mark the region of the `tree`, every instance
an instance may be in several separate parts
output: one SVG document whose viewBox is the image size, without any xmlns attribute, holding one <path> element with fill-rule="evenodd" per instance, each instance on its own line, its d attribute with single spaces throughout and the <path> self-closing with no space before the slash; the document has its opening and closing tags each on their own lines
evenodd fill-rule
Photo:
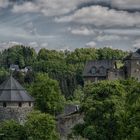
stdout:
<svg viewBox="0 0 140 140">
<path fill-rule="evenodd" d="M 83 103 L 82 110 L 83 110 L 85 114 L 85 119 L 84 117 L 85 123 L 80 125 L 82 129 L 78 129 L 76 132 L 86 138 L 90 140 L 115 140 L 119 139 L 121 134 L 118 134 L 119 131 L 121 126 L 120 125 L 118 122 L 122 122 L 121 119 L 121 115 L 124 110 L 125 104 L 126 93 L 124 89 L 124 86 L 118 81 L 114 82 L 110 81 L 101 81 L 103 82 L 93 83 L 89 83 L 85 85 L 84 90 L 85 97 Z M 78 131 L 81 130 L 80 132 Z"/>
<path fill-rule="evenodd" d="M 54 119 L 51 115 L 43 113 L 37 112 L 32 112 L 28 117 L 26 122 L 25 124 L 25 128 L 27 135 L 28 139 L 33 140 L 59 140 L 59 136 L 57 132 L 56 131 L 56 123 Z"/>
<path fill-rule="evenodd" d="M 9 68 L 10 64 L 15 64 L 19 65 L 20 69 L 21 68 L 25 66 L 29 66 L 32 65 L 33 61 L 34 62 L 36 58 L 36 53 L 34 49 L 32 48 L 20 45 L 15 45 L 17 46 L 14 46 L 10 48 L 6 49 L 2 52 L 0 56 L 1 58 L 1 63 L 3 67 L 8 68 Z"/>
<path fill-rule="evenodd" d="M 37 55 L 38 60 L 47 60 L 48 58 L 47 54 L 47 50 L 44 48 L 42 49 L 40 49 L 38 53 L 38 57 Z"/>
<path fill-rule="evenodd" d="M 129 140 L 139 140 L 140 138 L 139 132 L 140 130 L 140 93 L 139 95 L 140 91 L 140 84 L 137 80 L 133 79 L 129 79 L 125 81 L 125 80 L 121 81 L 121 83 L 125 86 L 125 90 L 127 91 L 126 103 L 125 106 L 126 106 L 124 118 L 123 120 L 124 124 L 124 129 L 122 126 L 124 134 L 122 135 L 124 136 Z"/>
<path fill-rule="evenodd" d="M 81 86 L 79 86 L 75 89 L 73 97 L 73 101 L 74 101 L 79 104 L 81 104 L 84 98 L 84 94 L 83 90 Z"/>
<path fill-rule="evenodd" d="M 9 74 L 7 70 L 2 67 L 1 69 L 0 67 L 0 84 L 6 79 Z"/>
<path fill-rule="evenodd" d="M 8 120 L 0 123 L 0 140 L 59 140 L 59 135 L 56 130 L 56 123 L 55 119 L 51 115 L 43 113 L 41 113 L 38 111 L 34 111 L 27 116 L 27 120 L 26 120 L 25 124 L 21 125 L 15 121 L 13 120 Z"/>
<path fill-rule="evenodd" d="M 42 112 L 46 112 L 54 115 L 55 114 L 61 111 L 63 108 L 65 100 L 61 93 L 59 86 L 57 81 L 50 78 L 49 78 L 47 74 L 46 74 L 41 73 L 37 74 L 35 81 L 32 85 L 30 89 L 32 94 L 36 101 L 36 105 L 35 103 L 37 109 L 41 110 Z"/>
<path fill-rule="evenodd" d="M 12 120 L 8 120 L 10 121 L 7 121 L 0 123 L 0 139 L 3 140 L 26 140 L 26 134 L 24 130 L 24 127 L 16 122 Z"/>
</svg>

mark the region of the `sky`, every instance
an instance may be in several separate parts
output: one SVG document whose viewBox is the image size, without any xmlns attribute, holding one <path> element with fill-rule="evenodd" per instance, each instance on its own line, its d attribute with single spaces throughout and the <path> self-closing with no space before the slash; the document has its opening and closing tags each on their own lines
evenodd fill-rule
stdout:
<svg viewBox="0 0 140 140">
<path fill-rule="evenodd" d="M 16 44 L 21 44 L 33 47 L 37 50 L 41 48 L 53 49 L 60 50 L 66 50 L 64 49 L 74 50 L 75 48 L 90 47 L 100 48 L 105 47 L 110 47 L 116 49 L 131 50 L 135 50 L 136 48 L 140 48 L 140 0 L 0 0 L 0 50 Z"/>
</svg>

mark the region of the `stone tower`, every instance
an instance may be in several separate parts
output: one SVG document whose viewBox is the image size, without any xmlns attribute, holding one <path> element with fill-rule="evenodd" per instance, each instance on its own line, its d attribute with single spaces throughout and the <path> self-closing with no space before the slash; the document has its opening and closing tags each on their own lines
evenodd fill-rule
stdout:
<svg viewBox="0 0 140 140">
<path fill-rule="evenodd" d="M 32 111 L 33 107 L 34 100 L 20 84 L 11 76 L 9 78 L 0 85 L 0 121 L 13 119 L 20 123 L 23 123 L 25 120 L 28 113 Z"/>
<path fill-rule="evenodd" d="M 136 52 L 132 53 L 126 57 L 124 61 L 125 63 L 125 70 L 126 78 L 132 77 L 136 79 L 140 82 L 140 54 L 137 50 Z"/>
</svg>

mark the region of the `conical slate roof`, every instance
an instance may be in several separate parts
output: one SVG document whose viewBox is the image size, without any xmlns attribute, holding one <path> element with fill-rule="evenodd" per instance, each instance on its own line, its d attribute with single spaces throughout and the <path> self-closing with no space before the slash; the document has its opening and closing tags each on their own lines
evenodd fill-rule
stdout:
<svg viewBox="0 0 140 140">
<path fill-rule="evenodd" d="M 9 78 L 0 85 L 0 102 L 4 101 L 13 102 L 33 102 L 34 100 L 34 98 L 30 96 L 24 88 L 11 76 L 9 77 L 11 78 Z"/>
</svg>

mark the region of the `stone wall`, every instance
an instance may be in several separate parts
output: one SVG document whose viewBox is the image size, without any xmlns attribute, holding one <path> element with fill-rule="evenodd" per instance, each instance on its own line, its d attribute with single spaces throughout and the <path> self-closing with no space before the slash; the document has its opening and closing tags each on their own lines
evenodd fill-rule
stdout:
<svg viewBox="0 0 140 140">
<path fill-rule="evenodd" d="M 7 103 L 7 106 L 5 107 L 4 108 L 1 102 L 0 107 L 0 121 L 8 120 L 12 119 L 17 121 L 17 122 L 21 123 L 21 124 L 25 122 L 26 117 L 28 113 L 32 111 L 33 107 L 33 103 L 30 107 L 29 104 L 30 103 L 22 103 L 22 107 L 20 107 L 19 108 L 18 103 Z"/>
<path fill-rule="evenodd" d="M 136 79 L 140 82 L 140 60 L 127 60 L 125 63 L 127 74 L 128 79 L 130 77 L 132 77 Z"/>
<path fill-rule="evenodd" d="M 123 69 L 115 69 L 111 71 L 108 71 L 108 75 L 107 80 L 113 80 L 111 81 L 121 79 L 125 79 L 125 74 Z"/>
<path fill-rule="evenodd" d="M 77 124 L 85 122 L 83 121 L 83 117 L 84 117 L 82 114 L 76 113 L 77 114 L 73 114 L 66 116 L 62 116 L 57 119 L 57 127 L 61 137 L 61 140 L 66 140 L 69 138 L 67 138 L 70 133 L 71 133 L 71 129 Z"/>
</svg>

